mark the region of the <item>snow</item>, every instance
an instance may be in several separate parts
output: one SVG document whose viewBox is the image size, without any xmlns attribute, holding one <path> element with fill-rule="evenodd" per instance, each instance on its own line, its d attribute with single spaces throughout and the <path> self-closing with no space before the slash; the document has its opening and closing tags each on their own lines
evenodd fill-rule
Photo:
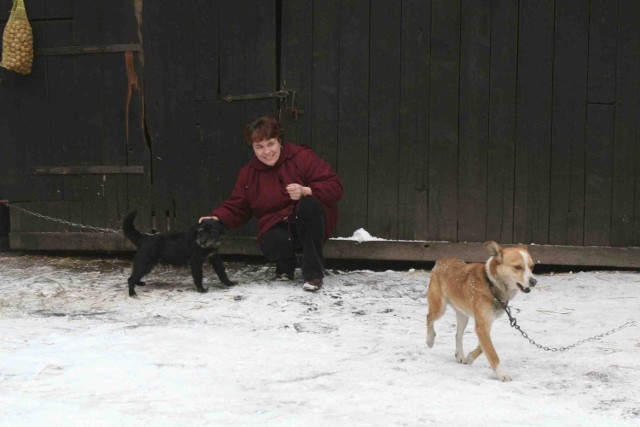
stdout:
<svg viewBox="0 0 640 427">
<path fill-rule="evenodd" d="M 425 346 L 426 289 L 430 271 L 417 268 L 401 271 L 329 271 L 323 290 L 315 294 L 302 292 L 299 269 L 295 282 L 269 280 L 275 274 L 272 264 L 229 262 L 229 277 L 240 282 L 235 288 L 220 288 L 214 273 L 207 267 L 205 285 L 211 288 L 205 295 L 195 292 L 188 271 L 160 265 L 147 279 L 147 287 L 138 288 L 139 299 L 128 298 L 126 284 L 131 264 L 129 259 L 3 254 L 0 259 L 0 426 L 178 426 L 440 426 L 444 425 L 571 426 L 640 426 L 640 337 L 637 324 L 563 352 L 540 351 L 509 326 L 506 315 L 496 320 L 491 336 L 512 383 L 498 382 L 483 355 L 470 367 L 455 362 L 455 315 L 450 309 L 436 325 L 437 337 L 433 350 Z M 633 271 L 593 271 L 537 275 L 538 285 L 530 294 L 519 294 L 512 303 L 512 310 L 524 332 L 542 345 L 562 347 L 639 319 L 640 273 Z M 471 321 L 465 336 L 465 348 L 472 349 L 477 342 Z"/>
</svg>

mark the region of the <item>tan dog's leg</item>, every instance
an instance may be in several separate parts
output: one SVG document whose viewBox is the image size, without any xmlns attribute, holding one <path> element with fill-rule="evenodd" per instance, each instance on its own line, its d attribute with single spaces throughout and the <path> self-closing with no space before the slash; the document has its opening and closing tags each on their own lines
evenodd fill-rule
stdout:
<svg viewBox="0 0 640 427">
<path fill-rule="evenodd" d="M 434 328 L 434 322 L 440 318 L 444 314 L 446 307 L 444 299 L 441 293 L 440 286 L 432 275 L 427 294 L 428 310 L 427 319 L 427 344 L 430 348 L 433 347 L 436 334 Z"/>
<path fill-rule="evenodd" d="M 500 381 L 512 381 L 511 377 L 500 367 L 500 360 L 495 349 L 490 336 L 490 332 L 492 320 L 483 319 L 483 318 L 476 317 L 476 328 L 475 326 L 476 333 L 479 339 L 480 345 L 488 360 L 491 367 Z"/>
<path fill-rule="evenodd" d="M 471 364 L 483 353 L 482 348 L 479 344 L 476 348 L 467 355 L 467 364 Z"/>
<path fill-rule="evenodd" d="M 469 321 L 469 317 L 461 311 L 456 310 L 457 325 L 456 340 L 456 350 L 455 357 L 457 362 L 460 363 L 466 364 L 468 363 L 464 353 L 463 346 L 463 338 L 464 332 L 467 326 Z"/>
</svg>

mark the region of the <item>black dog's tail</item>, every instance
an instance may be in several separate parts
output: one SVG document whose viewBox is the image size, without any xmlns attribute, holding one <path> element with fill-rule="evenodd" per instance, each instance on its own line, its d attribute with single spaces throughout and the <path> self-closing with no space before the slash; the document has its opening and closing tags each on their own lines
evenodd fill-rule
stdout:
<svg viewBox="0 0 640 427">
<path fill-rule="evenodd" d="M 123 232 L 126 237 L 137 247 L 139 246 L 140 242 L 144 235 L 134 228 L 134 221 L 138 211 L 133 211 L 125 216 L 123 220 Z"/>
</svg>

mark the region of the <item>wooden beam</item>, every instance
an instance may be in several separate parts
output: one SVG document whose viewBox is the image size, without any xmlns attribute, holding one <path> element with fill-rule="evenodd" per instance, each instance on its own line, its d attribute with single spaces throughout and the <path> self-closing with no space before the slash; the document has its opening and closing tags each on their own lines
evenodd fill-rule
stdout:
<svg viewBox="0 0 640 427">
<path fill-rule="evenodd" d="M 35 167 L 33 173 L 37 175 L 76 175 L 99 174 L 140 174 L 144 173 L 144 166 L 130 166 L 108 165 L 100 165 L 98 166 L 47 166 Z"/>
<path fill-rule="evenodd" d="M 37 49 L 35 53 L 36 56 L 48 56 L 71 55 L 100 54 L 107 53 L 130 52 L 136 52 L 141 51 L 140 44 L 114 44 L 112 45 L 96 45 L 74 46 L 69 46 Z"/>
<path fill-rule="evenodd" d="M 361 243 L 350 240 L 336 240 L 330 239 L 325 246 L 325 258 L 333 259 L 428 262 L 450 257 L 460 258 L 468 262 L 482 262 L 488 258 L 482 243 L 463 243 L 412 241 L 370 241 Z M 13 232 L 9 234 L 11 250 L 82 251 L 111 252 L 124 252 L 136 250 L 132 244 L 120 233 L 50 232 Z M 640 247 L 591 247 L 540 245 L 530 245 L 529 249 L 536 264 L 549 265 L 631 268 L 640 268 Z M 228 237 L 221 248 L 221 253 L 228 255 L 262 256 L 254 237 Z"/>
</svg>

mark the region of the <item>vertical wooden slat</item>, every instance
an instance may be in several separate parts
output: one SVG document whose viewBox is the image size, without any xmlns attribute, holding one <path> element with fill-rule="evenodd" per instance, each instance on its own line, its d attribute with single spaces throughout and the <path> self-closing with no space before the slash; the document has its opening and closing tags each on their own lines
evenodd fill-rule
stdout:
<svg viewBox="0 0 640 427">
<path fill-rule="evenodd" d="M 104 120 L 109 120 L 102 114 L 103 98 L 107 96 L 102 87 L 103 73 L 107 74 L 110 70 L 102 70 L 100 60 L 92 55 L 81 55 L 76 58 L 76 108 L 78 119 L 76 128 L 77 132 L 78 156 L 86 164 L 101 164 L 107 155 L 108 149 L 105 133 Z M 82 223 L 102 226 L 106 225 L 107 218 L 106 207 L 106 184 L 102 181 L 101 176 L 93 175 L 85 175 L 80 177 L 82 205 Z M 78 45 L 101 44 L 104 38 L 100 11 L 97 5 L 86 2 L 75 2 L 73 11 L 74 19 L 74 43 Z"/>
<path fill-rule="evenodd" d="M 640 241 L 634 231 L 640 223 L 640 205 L 633 202 L 638 191 L 637 170 L 640 165 L 636 156 L 638 143 L 640 104 L 640 2 L 619 2 L 617 41 L 615 114 L 615 125 L 613 177 L 611 246 L 637 246 Z"/>
<path fill-rule="evenodd" d="M 328 0 L 320 2 L 312 2 L 313 8 L 313 76 L 311 93 L 312 105 L 307 106 L 307 113 L 311 118 L 311 145 L 321 157 L 327 161 L 335 168 L 337 163 L 338 141 L 337 129 L 338 125 L 338 106 L 340 26 L 340 0 Z"/>
<path fill-rule="evenodd" d="M 194 40 L 194 49 L 196 53 L 194 60 L 194 95 L 197 102 L 195 108 L 196 143 L 200 147 L 196 170 L 197 178 L 194 185 L 198 190 L 198 203 L 197 210 L 200 215 L 205 215 L 226 196 L 229 189 L 220 186 L 221 172 L 221 167 L 225 159 L 219 155 L 218 147 L 222 144 L 219 131 L 221 102 L 215 102 L 219 95 L 218 88 L 220 75 L 219 68 L 219 50 L 218 21 L 220 1 L 198 0 L 195 5 L 194 26 L 195 35 Z"/>
<path fill-rule="evenodd" d="M 460 0 L 434 0 L 432 4 L 431 25 L 430 111 L 429 146 L 429 238 L 435 240 L 457 241 L 457 222 L 458 218 L 457 203 L 458 167 L 457 163 L 458 149 L 458 136 L 460 51 Z"/>
<path fill-rule="evenodd" d="M 585 188 L 585 232 L 584 245 L 591 246 L 610 246 L 613 154 L 614 111 L 614 105 L 589 104 L 587 111 L 585 170 L 586 181 Z"/>
<path fill-rule="evenodd" d="M 211 101 L 215 101 L 218 95 L 219 70 L 218 69 L 219 54 L 218 37 L 218 28 L 217 23 L 220 4 L 220 0 L 195 0 L 194 31 L 197 35 L 194 39 L 194 49 L 196 53 L 194 60 L 194 84 L 195 100 L 200 101 L 206 100 Z"/>
<path fill-rule="evenodd" d="M 519 26 L 517 110 L 515 176 L 514 241 L 524 243 L 548 243 L 549 217 L 549 175 L 551 122 L 552 112 L 552 86 L 554 11 L 552 2 L 540 0 L 520 3 Z"/>
<path fill-rule="evenodd" d="M 397 217 L 398 239 L 426 239 L 428 234 L 428 202 L 427 198 L 428 180 L 428 158 L 429 136 L 428 127 L 429 105 L 430 25 L 430 3 L 419 0 L 403 0 L 402 5 L 402 20 L 400 82 L 400 93 L 399 168 L 398 203 Z"/>
<path fill-rule="evenodd" d="M 305 112 L 297 117 L 284 110 L 282 117 L 287 139 L 297 144 L 311 144 L 311 121 L 314 104 L 311 97 L 312 93 L 313 63 L 312 59 L 313 49 L 312 37 L 313 33 L 313 0 L 308 0 L 282 1 L 281 34 L 281 79 L 286 82 L 287 87 L 297 91 L 295 98 L 295 108 L 299 108 Z M 287 100 L 289 106 L 292 100 Z"/>
<path fill-rule="evenodd" d="M 167 13 L 167 7 L 156 2 L 144 2 L 142 25 L 142 43 L 144 63 L 144 91 L 145 135 L 148 153 L 150 160 L 150 180 L 152 187 L 149 197 L 149 212 L 139 212 L 136 222 L 143 229 L 149 231 L 153 229 L 153 216 L 155 216 L 155 226 L 157 230 L 164 230 L 163 222 L 158 219 L 162 217 L 161 206 L 168 204 L 167 182 L 162 175 L 162 159 L 158 154 L 162 139 L 167 138 L 167 131 L 169 124 L 167 117 L 168 100 L 165 89 L 169 81 L 167 58 L 168 53 L 166 37 L 170 36 L 165 22 Z M 138 158 L 142 155 L 140 147 L 134 154 Z"/>
<path fill-rule="evenodd" d="M 510 0 L 498 0 L 491 3 L 491 51 L 489 141 L 487 176 L 487 206 L 486 229 L 487 239 L 508 243 L 513 242 L 514 190 L 515 133 L 516 123 L 517 36 L 518 32 L 518 4 Z"/>
<path fill-rule="evenodd" d="M 557 245 L 583 245 L 584 211 L 584 170 L 588 49 L 589 5 L 581 0 L 567 2 L 556 2 L 556 22 L 554 56 L 552 145 L 551 156 L 549 243 Z"/>
<path fill-rule="evenodd" d="M 20 99 L 21 95 L 17 87 L 16 80 L 25 78 L 0 67 L 0 77 L 3 87 L 0 91 L 0 136 L 3 142 L 3 154 L 0 158 L 0 198 L 12 200 L 24 197 L 27 192 L 27 180 L 23 172 L 25 167 L 22 152 L 21 131 L 22 125 L 20 117 Z"/>
<path fill-rule="evenodd" d="M 615 99 L 616 75 L 616 47 L 618 10 L 615 2 L 608 0 L 590 0 L 590 9 L 589 45 L 588 100 L 589 104 L 613 104 Z"/>
<path fill-rule="evenodd" d="M 458 241 L 486 241 L 488 151 L 488 131 L 490 63 L 491 12 L 487 2 L 482 0 L 474 0 L 463 3 L 461 14 L 460 91 L 458 191 Z"/>
<path fill-rule="evenodd" d="M 337 171 L 343 182 L 345 190 L 343 199 L 340 204 L 341 215 L 336 235 L 350 235 L 359 228 L 367 225 L 367 213 L 368 164 L 368 132 L 369 114 L 368 110 L 369 100 L 369 3 L 352 0 L 341 1 L 340 30 L 340 57 L 338 115 L 338 148 Z M 382 173 L 379 171 L 371 171 L 371 173 Z"/>
<path fill-rule="evenodd" d="M 75 58 L 71 56 L 52 56 L 46 58 L 47 68 L 49 112 L 51 119 L 51 129 L 52 165 L 71 165 L 84 163 L 81 157 L 82 150 L 79 146 L 76 130 L 76 117 L 75 98 L 77 90 L 75 76 Z M 69 19 L 52 21 L 46 23 L 47 47 L 73 45 L 73 21 Z M 80 176 L 71 176 L 53 177 L 55 195 L 59 198 L 65 200 L 80 200 Z"/>
<path fill-rule="evenodd" d="M 400 67 L 401 3 L 395 0 L 376 0 L 371 3 L 370 74 L 369 119 L 369 147 L 368 166 L 371 173 L 368 182 L 368 216 L 367 229 L 377 236 L 390 239 L 397 239 L 397 218 L 399 170 L 402 166 L 398 164 L 399 140 Z"/>
<path fill-rule="evenodd" d="M 128 120 L 127 113 L 127 100 L 129 87 L 125 53 L 114 54 L 100 55 L 95 59 L 101 69 L 100 94 L 100 113 L 102 117 L 104 139 L 102 143 L 102 164 L 117 165 L 127 164 L 127 146 L 126 125 Z M 133 2 L 129 0 L 119 0 L 106 7 L 98 5 L 101 33 L 98 39 L 101 43 L 108 44 L 128 42 L 135 42 L 138 34 L 135 30 L 135 16 Z M 102 198 L 104 202 L 105 226 L 112 228 L 119 228 L 122 216 L 128 212 L 128 194 L 127 175 L 115 175 L 97 176 L 104 188 L 104 194 Z"/>
<path fill-rule="evenodd" d="M 588 94 L 585 167 L 585 245 L 611 245 L 611 239 L 613 164 L 613 154 L 615 85 L 617 22 L 617 8 L 611 6 L 611 2 L 603 0 L 595 0 L 590 3 L 589 50 Z"/>
<path fill-rule="evenodd" d="M 20 97 L 20 150 L 18 155 L 24 162 L 20 171 L 26 181 L 25 192 L 21 198 L 29 200 L 50 200 L 54 197 L 52 177 L 33 176 L 29 172 L 35 165 L 51 165 L 51 151 L 49 106 L 47 100 L 48 85 L 46 76 L 47 72 L 45 59 L 35 56 L 33 64 L 31 74 L 24 76 L 16 76 L 15 80 L 16 88 Z M 46 44 L 46 34 L 44 22 L 31 22 L 34 38 L 34 45 Z"/>
</svg>

